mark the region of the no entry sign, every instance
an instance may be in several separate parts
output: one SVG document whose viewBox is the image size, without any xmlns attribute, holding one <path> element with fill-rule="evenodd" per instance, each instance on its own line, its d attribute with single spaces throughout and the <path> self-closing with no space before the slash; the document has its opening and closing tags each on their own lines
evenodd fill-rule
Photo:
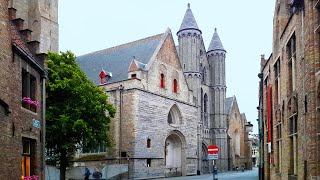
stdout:
<svg viewBox="0 0 320 180">
<path fill-rule="evenodd" d="M 209 146 L 208 147 L 208 154 L 217 154 L 219 150 L 219 147 L 215 145 L 211 145 Z"/>
</svg>

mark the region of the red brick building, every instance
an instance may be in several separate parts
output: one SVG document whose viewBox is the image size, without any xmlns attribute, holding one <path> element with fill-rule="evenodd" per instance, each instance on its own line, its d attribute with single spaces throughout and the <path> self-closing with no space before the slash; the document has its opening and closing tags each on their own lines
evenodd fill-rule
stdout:
<svg viewBox="0 0 320 180">
<path fill-rule="evenodd" d="M 26 176 L 37 175 L 40 179 L 44 179 L 44 161 L 45 117 L 45 103 L 44 99 L 45 95 L 45 81 L 47 74 L 45 68 L 45 59 L 46 55 L 39 50 L 41 42 L 37 41 L 31 31 L 25 23 L 23 19 L 18 17 L 19 9 L 13 8 L 13 1 L 4 0 L 0 0 L 0 133 L 0 161 L 2 164 L 0 168 L 0 174 L 1 178 L 10 179 L 21 179 Z"/>
<path fill-rule="evenodd" d="M 319 57 L 320 49 L 320 38 L 319 34 L 320 30 L 320 1 L 300 0 L 276 0 L 273 26 L 273 51 L 271 56 L 267 59 L 261 56 L 261 71 L 259 75 L 260 80 L 259 105 L 259 119 L 262 142 L 261 147 L 263 147 L 261 153 L 263 160 L 261 173 L 263 173 L 264 179 L 292 179 L 296 180 L 309 179 L 320 179 L 320 67 L 320 61 Z"/>
</svg>

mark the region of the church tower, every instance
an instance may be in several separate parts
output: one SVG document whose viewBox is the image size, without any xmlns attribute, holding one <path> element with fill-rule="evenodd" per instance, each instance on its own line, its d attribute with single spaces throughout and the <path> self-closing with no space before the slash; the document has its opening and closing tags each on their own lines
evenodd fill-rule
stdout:
<svg viewBox="0 0 320 180">
<path fill-rule="evenodd" d="M 199 59 L 200 55 L 200 47 L 202 44 L 202 33 L 200 29 L 199 29 L 192 12 L 190 8 L 190 4 L 188 4 L 188 7 L 182 22 L 179 30 L 177 33 L 179 45 L 178 51 L 181 64 L 190 89 L 193 91 L 193 95 L 198 99 L 199 95 L 199 89 L 201 81 L 200 63 Z"/>
<path fill-rule="evenodd" d="M 23 19 L 23 29 L 28 29 L 31 33 L 31 41 L 39 44 L 37 49 L 37 53 L 46 53 L 49 51 L 58 53 L 59 51 L 58 47 L 59 43 L 58 39 L 59 35 L 58 18 L 58 0 L 30 0 L 26 1 L 16 0 L 10 0 L 10 5 L 9 3 L 10 8 L 14 8 L 16 11 L 16 17 Z"/>
<path fill-rule="evenodd" d="M 210 78 L 211 80 L 210 85 L 212 98 L 211 105 L 211 119 L 213 126 L 211 131 L 213 138 L 213 142 L 212 143 L 216 145 L 220 148 L 219 153 L 219 159 L 215 161 L 219 171 L 223 171 L 228 170 L 228 156 L 227 133 L 227 120 L 225 110 L 226 89 L 225 66 L 225 58 L 226 52 L 221 42 L 216 29 L 215 30 L 212 39 L 207 52 L 207 55 L 210 66 L 210 73 L 211 71 Z"/>
<path fill-rule="evenodd" d="M 197 137 L 198 151 L 197 155 L 198 160 L 197 167 L 197 174 L 200 174 L 201 160 L 201 144 L 201 130 L 202 132 L 201 125 L 201 95 L 200 90 L 202 75 L 200 67 L 200 58 L 204 52 L 200 49 L 204 49 L 203 44 L 202 33 L 197 24 L 192 12 L 190 8 L 190 4 L 188 2 L 188 7 L 187 9 L 179 30 L 177 33 L 179 45 L 178 52 L 179 58 L 183 69 L 184 75 L 187 81 L 188 85 L 190 89 L 193 93 L 194 101 L 198 108 L 197 119 L 198 123 L 197 132 L 198 130 Z"/>
</svg>

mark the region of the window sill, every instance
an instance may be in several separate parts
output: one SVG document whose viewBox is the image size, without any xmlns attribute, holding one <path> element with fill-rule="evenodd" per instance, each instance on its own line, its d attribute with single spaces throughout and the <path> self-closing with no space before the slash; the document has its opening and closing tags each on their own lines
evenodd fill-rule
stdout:
<svg viewBox="0 0 320 180">
<path fill-rule="evenodd" d="M 25 108 L 21 106 L 21 110 L 23 111 L 34 115 L 39 115 L 37 113 Z"/>
</svg>

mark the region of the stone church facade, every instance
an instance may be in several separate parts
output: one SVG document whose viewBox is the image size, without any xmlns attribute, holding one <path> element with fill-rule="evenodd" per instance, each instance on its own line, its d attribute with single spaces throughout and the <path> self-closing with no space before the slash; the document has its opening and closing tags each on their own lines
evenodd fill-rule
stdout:
<svg viewBox="0 0 320 180">
<path fill-rule="evenodd" d="M 84 150 L 80 155 L 80 159 L 94 152 L 106 155 L 99 160 L 106 162 L 102 165 L 128 163 L 128 172 L 112 176 L 105 175 L 108 178 L 128 177 L 133 179 L 142 178 L 181 176 L 209 173 L 212 171 L 212 161 L 207 160 L 207 147 L 212 144 L 220 146 L 219 159 L 215 161 L 219 171 L 228 171 L 227 118 L 225 107 L 226 88 L 225 73 L 225 58 L 226 54 L 216 30 L 215 30 L 209 47 L 206 51 L 202 37 L 202 32 L 198 27 L 189 5 L 177 35 L 179 43 L 176 47 L 170 28 L 161 34 L 77 57 L 77 62 L 90 80 L 105 90 L 109 96 L 109 100 L 117 109 L 116 115 L 110 125 L 110 131 L 113 147 L 107 150 Z M 93 162 L 86 162 L 87 166 Z"/>
</svg>

